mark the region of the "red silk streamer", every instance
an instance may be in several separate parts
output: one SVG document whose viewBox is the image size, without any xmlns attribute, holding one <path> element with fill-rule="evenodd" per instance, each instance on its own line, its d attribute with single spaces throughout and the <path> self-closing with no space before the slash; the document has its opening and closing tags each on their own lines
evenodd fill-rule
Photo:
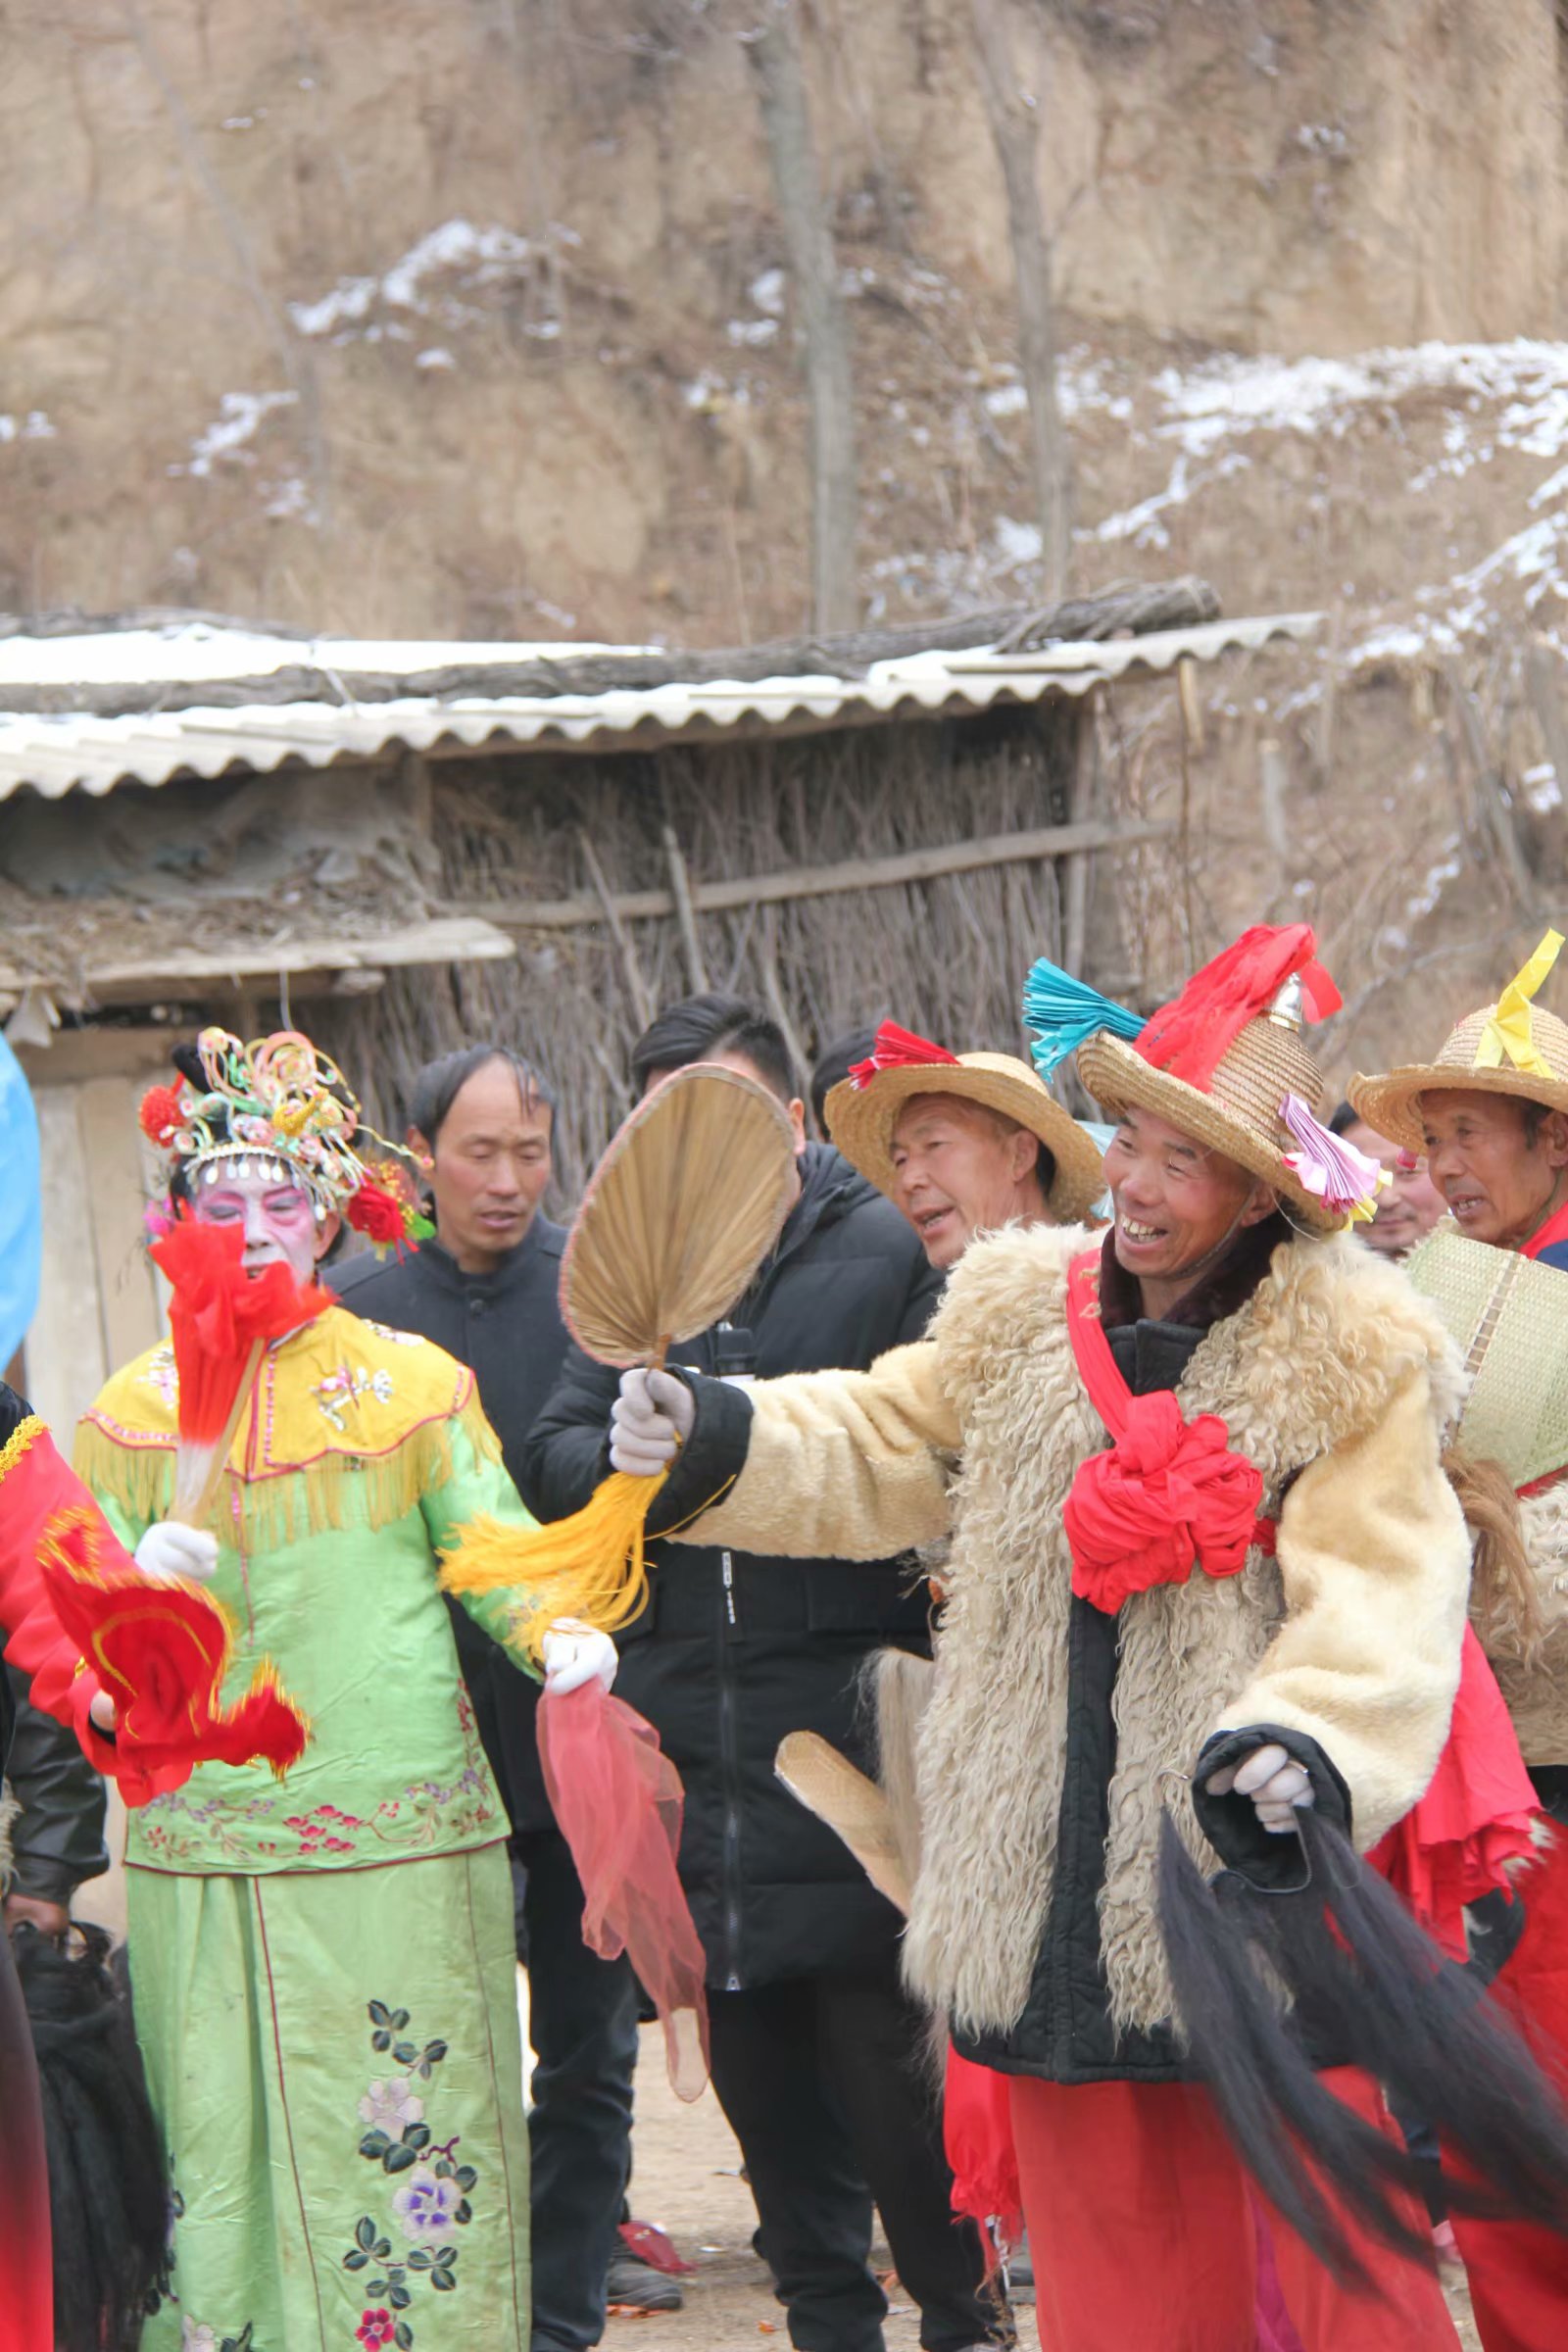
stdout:
<svg viewBox="0 0 1568 2352">
<path fill-rule="evenodd" d="M 957 1066 L 957 1056 L 940 1046 L 892 1022 L 884 1022 L 877 1031 L 869 1058 L 851 1066 L 848 1074 L 851 1084 L 858 1091 L 863 1091 L 880 1071 L 898 1068 L 926 1065 L 948 1067 Z"/>
<path fill-rule="evenodd" d="M 244 1237 L 236 1226 L 210 1224 L 183 1214 L 149 1251 L 172 1284 L 171 1332 L 178 1380 L 178 1427 L 181 1446 L 211 1446 L 221 1436 L 256 1344 L 279 1339 L 336 1303 L 329 1293 L 314 1284 L 300 1284 L 289 1266 L 280 1262 L 267 1266 L 253 1280 L 244 1269 Z"/>
<path fill-rule="evenodd" d="M 61 1630 L 37 1557 L 46 1522 L 55 1511 L 68 1504 L 97 1513 L 88 1491 L 62 1460 L 43 1423 L 32 1417 L 23 1422 L 0 1456 L 0 1643 L 8 1660 L 28 1677 L 32 1703 L 73 1731 L 97 1770 L 113 1775 L 118 1769 L 117 1747 L 94 1732 L 88 1710 L 100 1687 L 96 1675 L 84 1669 L 80 1646 Z M 104 1540 L 113 1544 L 113 1534 L 100 1518 Z"/>
<path fill-rule="evenodd" d="M 1254 925 L 1191 978 L 1179 997 L 1153 1013 L 1134 1047 L 1146 1061 L 1205 1092 L 1218 1062 L 1250 1021 L 1266 1012 L 1289 978 L 1299 978 L 1308 1018 L 1319 1021 L 1340 1008 L 1342 1000 L 1332 980 L 1315 958 L 1316 936 L 1308 924 L 1282 926 Z"/>
<path fill-rule="evenodd" d="M 1081 1462 L 1062 1511 L 1073 1559 L 1072 1592 L 1110 1615 L 1132 1594 L 1159 1584 L 1186 1582 L 1196 1564 L 1214 1579 L 1234 1575 L 1244 1567 L 1250 1546 L 1264 1539 L 1258 1516 L 1263 1483 L 1255 1464 L 1229 1448 L 1229 1431 L 1219 1415 L 1204 1414 L 1188 1423 L 1169 1390 L 1134 1396 L 1118 1368 L 1100 1319 L 1096 1283 L 1100 1252 L 1092 1248 L 1074 1260 L 1068 1275 L 1068 1332 L 1076 1363 L 1091 1401 L 1113 1438 L 1110 1449 Z"/>
<path fill-rule="evenodd" d="M 45 1523 L 38 1544 L 39 1564 L 56 1617 L 117 1704 L 116 1775 L 126 1804 L 134 1806 L 182 1784 L 198 1762 L 245 1763 L 264 1759 L 280 1779 L 302 1753 L 310 1736 L 307 1719 L 285 1696 L 270 1664 L 260 1666 L 246 1694 L 225 1707 L 220 1694 L 233 1655 L 229 1618 L 216 1600 L 189 1582 L 153 1582 L 144 1577 L 89 1500 L 64 1503 Z"/>
<path fill-rule="evenodd" d="M 678 1773 L 662 1751 L 655 1728 L 595 1681 L 562 1697 L 546 1690 L 537 1712 L 538 1744 L 546 1791 L 584 1888 L 583 1941 L 604 1960 L 625 1952 L 663 2024 L 669 2079 L 676 2095 L 688 2103 L 701 2095 L 709 2073 L 705 1956 L 676 1869 L 685 1797 Z"/>
<path fill-rule="evenodd" d="M 988 2278 L 1005 2252 L 1021 2242 L 1024 2227 L 1020 2180 L 1010 2115 L 1009 2078 L 964 2057 L 949 2045 L 944 2085 L 944 2147 L 953 2175 L 951 2200 L 954 2213 L 974 2221 L 986 2247 Z"/>
<path fill-rule="evenodd" d="M 1506 1863 L 1537 1855 L 1532 1827 L 1540 1805 L 1523 1761 L 1506 1705 L 1472 1627 L 1465 1626 L 1460 1681 L 1446 1743 L 1428 1790 L 1369 1853 L 1368 1860 L 1390 1881 L 1419 1921 L 1450 1956 L 1462 1962 L 1468 1953 L 1462 1908 L 1492 1890 L 1509 1888 Z"/>
</svg>

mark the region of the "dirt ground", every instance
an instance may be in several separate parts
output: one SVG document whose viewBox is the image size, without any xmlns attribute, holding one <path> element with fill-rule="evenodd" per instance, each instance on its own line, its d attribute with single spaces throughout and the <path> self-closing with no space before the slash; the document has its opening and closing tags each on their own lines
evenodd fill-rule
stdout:
<svg viewBox="0 0 1568 2352">
<path fill-rule="evenodd" d="M 691 2108 L 677 2103 L 665 2080 L 662 2039 L 657 2028 L 645 2030 L 637 2085 L 633 2204 L 638 2218 L 662 2225 L 697 2271 L 686 2282 L 686 2307 L 678 2316 L 612 2317 L 606 2339 L 607 2352 L 733 2352 L 770 2336 L 789 2344 L 783 2311 L 772 2296 L 769 2275 L 749 2242 L 757 2221 L 749 2190 L 739 2176 L 740 2154 L 710 2089 Z M 885 2331 L 889 2352 L 917 2352 L 918 2315 L 896 2295 Z M 1449 2296 L 1465 2352 L 1480 2352 L 1463 2286 L 1456 2283 Z M 1039 2352 L 1033 2311 L 1022 2307 L 1017 2314 L 1021 2352 Z M 889 2259 L 883 2247 L 874 2258 L 884 2267 Z"/>
</svg>

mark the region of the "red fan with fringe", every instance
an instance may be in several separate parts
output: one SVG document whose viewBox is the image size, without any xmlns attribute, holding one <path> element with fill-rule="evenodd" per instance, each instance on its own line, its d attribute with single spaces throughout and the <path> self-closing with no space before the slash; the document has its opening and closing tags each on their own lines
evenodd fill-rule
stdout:
<svg viewBox="0 0 1568 2352">
<path fill-rule="evenodd" d="M 214 1598 L 189 1582 L 157 1583 L 144 1577 L 91 1503 L 67 1501 L 51 1515 L 41 1534 L 36 1554 L 54 1615 L 116 1703 L 116 1778 L 127 1804 L 135 1805 L 181 1784 L 199 1761 L 237 1765 L 264 1759 L 280 1778 L 301 1756 L 309 1737 L 308 1719 L 283 1692 L 270 1663 L 260 1665 L 245 1695 L 226 1707 L 220 1694 L 232 1658 L 233 1639 L 229 1616 Z"/>
<path fill-rule="evenodd" d="M 876 1032 L 870 1057 L 851 1066 L 848 1074 L 851 1084 L 858 1091 L 863 1091 L 881 1071 L 909 1066 L 957 1066 L 957 1057 L 946 1049 L 893 1022 L 883 1022 Z"/>
<path fill-rule="evenodd" d="M 1316 939 L 1309 924 L 1283 926 L 1253 925 L 1193 976 L 1179 997 L 1153 1013 L 1136 1042 L 1136 1050 L 1150 1063 L 1205 1092 L 1219 1060 L 1250 1021 L 1266 1012 L 1287 981 L 1298 977 L 1308 1018 L 1320 1020 L 1341 1008 L 1341 997 L 1331 978 L 1315 958 Z"/>
<path fill-rule="evenodd" d="M 200 1528 L 212 1506 L 234 1433 L 270 1344 L 314 1319 L 335 1303 L 331 1294 L 314 1284 L 301 1284 L 286 1263 L 271 1263 L 253 1279 L 244 1268 L 244 1238 L 236 1226 L 205 1223 L 186 1215 L 151 1246 L 151 1254 L 172 1285 L 171 1330 L 178 1381 L 178 1438 L 172 1516 Z"/>
</svg>

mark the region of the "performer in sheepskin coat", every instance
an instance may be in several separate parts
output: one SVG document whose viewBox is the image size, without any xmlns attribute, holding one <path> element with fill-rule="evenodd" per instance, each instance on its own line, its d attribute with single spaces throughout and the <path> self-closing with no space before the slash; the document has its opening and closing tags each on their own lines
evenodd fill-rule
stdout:
<svg viewBox="0 0 1568 2352">
<path fill-rule="evenodd" d="M 1117 1217 L 1102 1246 L 1080 1229 L 1007 1229 L 973 1243 L 955 1269 L 929 1338 L 857 1373 L 733 1387 L 626 1374 L 612 1458 L 641 1470 L 680 1448 L 668 1499 L 723 1494 L 700 1534 L 746 1550 L 870 1558 L 952 1535 L 937 1687 L 920 1732 L 921 1858 L 905 1950 L 907 1981 L 950 2023 L 960 2053 L 1007 2075 L 1046 2352 L 1241 2352 L 1254 2343 L 1254 2206 L 1178 2041 L 1155 1894 L 1157 1837 L 1167 1807 L 1206 1870 L 1226 1864 L 1268 1886 L 1300 1867 L 1293 1808 L 1311 1801 L 1369 1848 L 1423 1795 L 1444 1747 L 1459 1678 L 1470 1559 L 1463 1520 L 1440 1466 L 1440 1432 L 1459 1398 L 1459 1362 L 1439 1319 L 1404 1280 L 1338 1233 L 1377 1173 L 1315 1123 L 1322 1080 L 1298 1034 L 1302 999 L 1336 1003 L 1305 927 L 1248 933 L 1146 1027 L 1101 999 L 1053 1037 L 1119 1126 L 1105 1162 Z M 1404 2352 L 1455 2340 L 1434 2275 L 1360 2242 L 1385 2296 L 1345 2294 L 1294 2234 L 1275 2228 L 1284 2290 L 1306 2352 Z M 1333 2087 L 1367 2117 L 1381 2111 L 1371 2082 L 1337 2068 Z M 1183 1199 L 1206 1201 L 1206 1239 L 1183 1259 Z"/>
</svg>

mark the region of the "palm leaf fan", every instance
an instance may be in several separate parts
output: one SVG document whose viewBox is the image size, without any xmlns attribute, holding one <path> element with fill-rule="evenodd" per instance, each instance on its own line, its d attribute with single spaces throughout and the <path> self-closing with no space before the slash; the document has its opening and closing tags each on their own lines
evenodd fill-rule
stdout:
<svg viewBox="0 0 1568 2352">
<path fill-rule="evenodd" d="M 571 1229 L 563 1263 L 560 1302 L 575 1341 L 596 1360 L 622 1368 L 662 1365 L 669 1346 L 704 1332 L 733 1308 L 776 1240 L 797 1189 L 794 1133 L 783 1106 L 761 1084 L 722 1064 L 696 1062 L 663 1079 L 628 1115 L 598 1164 Z M 481 1518 L 461 1529 L 445 1556 L 441 1582 L 454 1592 L 523 1587 L 532 1602 L 516 1634 L 535 1651 L 546 1627 L 561 1616 L 575 1617 L 610 1632 L 639 1613 L 647 1593 L 644 1529 L 650 1505 L 667 1478 L 612 1472 L 580 1512 L 525 1535 Z"/>
<path fill-rule="evenodd" d="M 244 1267 L 244 1237 L 237 1227 L 210 1224 L 183 1215 L 151 1246 L 151 1254 L 172 1285 L 171 1328 L 177 1381 L 177 1443 L 172 1516 L 190 1526 L 201 1528 L 211 1510 L 238 1421 L 254 1386 L 268 1345 L 318 1315 L 335 1302 L 330 1294 L 313 1284 L 301 1284 L 286 1263 L 270 1263 L 253 1278 Z"/>
</svg>

